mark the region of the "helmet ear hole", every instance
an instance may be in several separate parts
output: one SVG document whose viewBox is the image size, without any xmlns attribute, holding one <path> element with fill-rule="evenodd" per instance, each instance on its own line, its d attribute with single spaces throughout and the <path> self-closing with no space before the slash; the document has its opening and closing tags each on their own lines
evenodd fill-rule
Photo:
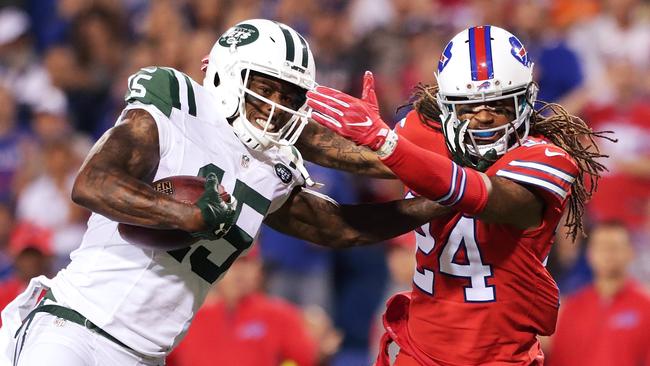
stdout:
<svg viewBox="0 0 650 366">
<path fill-rule="evenodd" d="M 215 73 L 215 74 L 214 78 L 213 83 L 215 87 L 218 87 L 220 83 L 220 79 L 218 73 Z"/>
</svg>

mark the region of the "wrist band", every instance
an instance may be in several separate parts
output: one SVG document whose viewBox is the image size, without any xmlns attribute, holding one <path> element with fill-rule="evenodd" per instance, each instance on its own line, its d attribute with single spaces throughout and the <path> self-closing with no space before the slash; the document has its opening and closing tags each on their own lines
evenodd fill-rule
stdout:
<svg viewBox="0 0 650 366">
<path fill-rule="evenodd" d="M 381 147 L 376 151 L 377 154 L 380 159 L 384 159 L 390 156 L 394 151 L 397 145 L 398 140 L 398 136 L 393 130 L 389 130 L 385 140 Z"/>
</svg>

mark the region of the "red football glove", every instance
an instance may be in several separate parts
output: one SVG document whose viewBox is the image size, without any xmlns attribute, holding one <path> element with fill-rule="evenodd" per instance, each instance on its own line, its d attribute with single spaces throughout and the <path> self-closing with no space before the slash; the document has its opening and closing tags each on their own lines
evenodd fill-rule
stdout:
<svg viewBox="0 0 650 366">
<path fill-rule="evenodd" d="M 322 86 L 318 86 L 314 92 L 307 92 L 308 104 L 312 109 L 312 119 L 334 131 L 338 134 L 360 145 L 366 146 L 375 151 L 383 145 L 390 129 L 381 118 L 374 89 L 374 79 L 371 72 L 367 71 L 364 76 L 362 99 L 356 98 L 334 89 Z"/>
</svg>

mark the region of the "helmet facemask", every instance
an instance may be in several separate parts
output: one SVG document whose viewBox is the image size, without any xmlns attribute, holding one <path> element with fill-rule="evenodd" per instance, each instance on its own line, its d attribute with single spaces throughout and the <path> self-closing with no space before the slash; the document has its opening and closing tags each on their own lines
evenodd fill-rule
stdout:
<svg viewBox="0 0 650 366">
<path fill-rule="evenodd" d="M 522 144 L 530 132 L 530 121 L 537 92 L 537 87 L 533 82 L 525 87 L 497 93 L 489 94 L 483 93 L 467 97 L 447 97 L 438 92 L 437 99 L 441 112 L 442 128 L 446 138 L 448 149 L 459 163 L 483 171 L 508 151 Z M 470 120 L 460 121 L 458 114 L 459 106 L 471 104 L 476 104 L 478 109 L 482 104 L 492 113 L 497 112 L 485 104 L 512 98 L 514 107 L 514 119 L 503 125 L 487 129 L 469 129 Z M 493 138 L 499 136 L 496 140 L 482 144 L 482 140 Z"/>
<path fill-rule="evenodd" d="M 275 102 L 250 89 L 250 85 L 253 76 L 259 76 L 265 78 L 272 79 L 277 82 L 289 83 L 277 77 L 254 71 L 249 68 L 241 71 L 242 82 L 238 87 L 239 104 L 238 109 L 238 115 L 233 123 L 235 133 L 244 138 L 246 145 L 257 150 L 263 150 L 272 145 L 294 145 L 308 121 L 309 111 L 305 97 L 297 106 L 286 106 Z M 246 103 L 254 105 L 259 111 L 267 105 L 271 107 L 265 121 L 258 118 L 251 120 L 247 113 Z M 288 116 L 283 120 L 279 119 Z M 306 90 L 302 89 L 305 94 Z"/>
</svg>

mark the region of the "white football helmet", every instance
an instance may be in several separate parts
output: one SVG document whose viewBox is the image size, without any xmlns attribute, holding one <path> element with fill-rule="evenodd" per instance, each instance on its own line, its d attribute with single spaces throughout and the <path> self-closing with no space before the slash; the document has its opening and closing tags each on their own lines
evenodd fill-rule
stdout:
<svg viewBox="0 0 650 366">
<path fill-rule="evenodd" d="M 237 117 L 233 122 L 235 133 L 243 143 L 252 149 L 263 150 L 274 145 L 291 145 L 295 143 L 308 120 L 309 110 L 306 102 L 296 110 L 291 109 L 276 103 L 248 89 L 248 82 L 252 72 L 262 73 L 296 85 L 306 91 L 315 88 L 315 65 L 312 53 L 305 39 L 293 29 L 281 23 L 262 19 L 252 19 L 240 22 L 225 32 L 214 45 L 208 57 L 208 62 L 203 85 L 213 93 L 220 104 L 225 117 Z M 247 94 L 270 105 L 272 109 L 266 121 L 249 121 L 246 116 L 245 101 Z M 278 131 L 270 131 L 274 114 L 278 109 L 293 115 Z"/>
<path fill-rule="evenodd" d="M 530 130 L 530 121 L 538 89 L 533 80 L 533 65 L 523 45 L 514 35 L 499 27 L 486 25 L 466 29 L 456 35 L 446 46 L 439 61 L 436 76 L 439 89 L 437 98 L 441 113 L 441 122 L 450 152 L 464 164 L 484 169 L 509 150 L 521 144 L 526 138 Z M 505 125 L 489 129 L 468 129 L 469 121 L 459 121 L 457 113 L 457 105 L 489 102 L 508 98 L 514 99 L 515 119 Z M 486 144 L 478 144 L 476 140 L 501 135 L 496 141 Z"/>
</svg>

